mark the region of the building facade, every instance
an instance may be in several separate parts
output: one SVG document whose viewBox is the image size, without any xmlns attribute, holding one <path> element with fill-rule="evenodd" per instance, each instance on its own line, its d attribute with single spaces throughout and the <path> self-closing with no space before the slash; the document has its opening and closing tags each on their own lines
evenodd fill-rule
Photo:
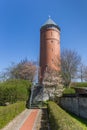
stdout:
<svg viewBox="0 0 87 130">
<path fill-rule="evenodd" d="M 57 25 L 50 17 L 42 27 L 41 26 L 40 33 L 40 59 L 39 63 L 40 67 L 40 79 L 39 79 L 41 83 L 42 83 L 45 71 L 46 71 L 47 67 L 52 67 L 50 68 L 57 70 L 55 69 L 60 70 L 60 66 L 59 68 L 58 64 L 60 61 L 60 29 L 58 25 Z"/>
</svg>

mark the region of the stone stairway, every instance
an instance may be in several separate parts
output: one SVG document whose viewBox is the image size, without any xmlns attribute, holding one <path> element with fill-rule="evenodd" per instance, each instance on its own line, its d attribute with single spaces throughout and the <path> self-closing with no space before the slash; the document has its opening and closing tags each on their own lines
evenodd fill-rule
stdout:
<svg viewBox="0 0 87 130">
<path fill-rule="evenodd" d="M 42 106 L 43 98 L 43 86 L 38 84 L 36 84 L 32 86 L 31 89 L 31 94 L 29 104 L 29 108 L 34 108 L 41 107 Z"/>
</svg>

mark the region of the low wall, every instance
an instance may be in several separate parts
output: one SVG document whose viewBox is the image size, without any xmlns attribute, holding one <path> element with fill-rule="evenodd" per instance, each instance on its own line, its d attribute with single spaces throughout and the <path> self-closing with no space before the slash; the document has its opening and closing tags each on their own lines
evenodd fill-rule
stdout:
<svg viewBox="0 0 87 130">
<path fill-rule="evenodd" d="M 59 103 L 61 107 L 68 111 L 73 113 L 81 117 L 86 118 L 87 118 L 87 97 L 61 97 L 60 99 L 60 103 Z"/>
</svg>

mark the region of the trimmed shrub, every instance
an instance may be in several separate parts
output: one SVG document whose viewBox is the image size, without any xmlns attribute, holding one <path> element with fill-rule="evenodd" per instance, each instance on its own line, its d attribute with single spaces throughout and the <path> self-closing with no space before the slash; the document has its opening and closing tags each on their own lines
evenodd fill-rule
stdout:
<svg viewBox="0 0 87 130">
<path fill-rule="evenodd" d="M 6 106 L 0 107 L 0 130 L 2 128 L 10 121 L 16 116 L 20 113 L 25 109 L 25 102 L 17 102 L 17 103 L 9 105 L 10 106 Z"/>
<path fill-rule="evenodd" d="M 17 102 L 18 101 L 26 101 L 28 99 L 30 92 L 31 83 L 29 81 L 21 80 L 8 80 L 8 81 L 1 83 L 0 84 L 0 105 L 5 105 L 6 102 L 13 103 Z"/>
<path fill-rule="evenodd" d="M 63 94 L 75 94 L 75 90 L 72 88 L 65 88 L 63 92 Z"/>
<path fill-rule="evenodd" d="M 51 129 L 52 130 L 87 130 L 87 129 L 86 125 L 83 124 L 79 121 L 74 118 L 69 114 L 62 109 L 55 103 L 50 101 L 49 103 L 48 101 L 48 106 L 49 118 Z"/>
</svg>

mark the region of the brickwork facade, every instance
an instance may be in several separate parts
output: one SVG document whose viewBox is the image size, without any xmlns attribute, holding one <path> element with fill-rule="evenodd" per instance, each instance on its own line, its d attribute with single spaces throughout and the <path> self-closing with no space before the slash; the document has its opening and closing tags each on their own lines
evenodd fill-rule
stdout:
<svg viewBox="0 0 87 130">
<path fill-rule="evenodd" d="M 60 31 L 57 26 L 56 26 L 53 24 L 49 24 L 49 25 L 48 27 L 48 23 L 47 25 L 43 26 L 42 27 L 40 30 L 40 81 L 42 82 L 44 75 L 45 72 L 47 67 L 50 66 L 52 68 L 57 69 L 61 69 L 57 66 L 56 65 L 56 60 L 60 60 Z"/>
</svg>

